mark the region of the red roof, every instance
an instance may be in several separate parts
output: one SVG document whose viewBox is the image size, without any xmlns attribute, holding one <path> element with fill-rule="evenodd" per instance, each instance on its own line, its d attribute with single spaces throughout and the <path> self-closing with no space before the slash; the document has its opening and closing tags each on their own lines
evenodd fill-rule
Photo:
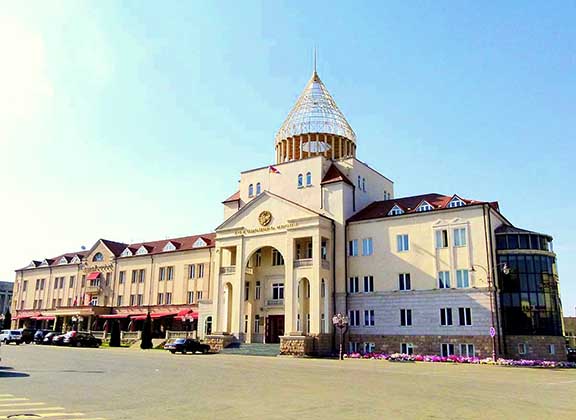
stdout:
<svg viewBox="0 0 576 420">
<path fill-rule="evenodd" d="M 459 198 L 467 205 L 488 204 L 498 212 L 498 202 L 490 202 L 471 200 L 462 198 L 456 195 L 450 196 L 434 193 L 427 194 L 374 202 L 369 205 L 355 215 L 348 219 L 349 222 L 359 221 L 387 217 L 396 217 L 388 214 L 394 206 L 400 207 L 404 213 L 416 213 L 416 209 L 422 202 L 426 201 L 436 210 L 448 208 L 448 203 L 455 197 Z"/>
<path fill-rule="evenodd" d="M 344 182 L 354 187 L 354 185 L 340 170 L 335 164 L 332 164 L 324 176 L 321 182 L 322 185 L 339 182 Z"/>
<path fill-rule="evenodd" d="M 240 200 L 240 191 L 238 191 L 232 195 L 222 202 L 223 203 L 232 202 Z"/>
</svg>

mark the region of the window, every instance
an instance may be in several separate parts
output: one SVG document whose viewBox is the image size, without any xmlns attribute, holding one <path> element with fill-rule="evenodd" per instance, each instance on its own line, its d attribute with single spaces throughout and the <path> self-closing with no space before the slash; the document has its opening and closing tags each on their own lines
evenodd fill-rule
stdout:
<svg viewBox="0 0 576 420">
<path fill-rule="evenodd" d="M 465 203 L 460 199 L 458 197 L 454 197 L 449 203 L 448 206 L 449 208 L 453 208 L 458 207 L 465 206 Z"/>
<path fill-rule="evenodd" d="M 348 288 L 348 292 L 351 293 L 358 293 L 359 291 L 359 278 L 357 277 L 350 277 L 349 279 Z"/>
<path fill-rule="evenodd" d="M 255 290 L 255 300 L 260 300 L 261 296 L 261 283 L 260 281 L 256 281 Z"/>
<path fill-rule="evenodd" d="M 457 287 L 460 288 L 466 288 L 470 287 L 469 284 L 469 271 L 466 269 L 456 270 L 457 282 Z"/>
<path fill-rule="evenodd" d="M 453 230 L 454 237 L 453 239 L 455 248 L 456 247 L 461 247 L 466 246 L 467 241 L 466 240 L 466 228 L 457 228 Z"/>
<path fill-rule="evenodd" d="M 366 238 L 362 240 L 362 255 L 365 256 L 371 256 L 373 253 L 373 242 L 372 238 Z"/>
<path fill-rule="evenodd" d="M 203 294 L 203 292 L 201 291 L 197 291 L 197 299 L 198 301 L 202 300 Z"/>
<path fill-rule="evenodd" d="M 411 278 L 410 273 L 400 273 L 399 276 L 399 290 L 403 291 L 410 290 L 411 290 Z"/>
<path fill-rule="evenodd" d="M 556 353 L 555 350 L 555 344 L 548 344 L 548 352 L 549 354 L 554 355 Z"/>
<path fill-rule="evenodd" d="M 359 326 L 360 324 L 360 311 L 358 310 L 353 310 L 349 311 L 349 318 L 350 326 L 354 327 L 355 326 Z"/>
<path fill-rule="evenodd" d="M 440 311 L 440 324 L 443 326 L 448 326 L 453 325 L 452 312 L 452 308 L 441 308 Z"/>
<path fill-rule="evenodd" d="M 449 288 L 451 287 L 450 280 L 450 272 L 448 271 L 440 271 L 438 274 L 438 286 L 440 289 Z"/>
<path fill-rule="evenodd" d="M 99 262 L 103 261 L 104 258 L 102 253 L 99 252 L 94 255 L 93 260 L 95 262 Z"/>
<path fill-rule="evenodd" d="M 195 278 L 195 264 L 190 264 L 188 267 L 188 275 L 189 279 L 191 279 Z"/>
<path fill-rule="evenodd" d="M 364 292 L 367 293 L 374 292 L 374 279 L 372 275 L 368 276 L 364 276 Z"/>
<path fill-rule="evenodd" d="M 172 304 L 172 294 L 171 292 L 167 292 L 166 295 L 166 305 L 168 305 Z"/>
<path fill-rule="evenodd" d="M 143 304 L 143 296 L 142 294 L 138 294 L 137 297 L 137 305 L 140 306 Z"/>
<path fill-rule="evenodd" d="M 143 269 L 139 270 L 139 281 L 140 283 L 144 283 L 145 279 L 145 271 L 146 270 Z"/>
<path fill-rule="evenodd" d="M 125 279 L 126 273 L 125 271 L 120 271 L 119 274 L 119 284 L 123 284 L 125 283 Z"/>
<path fill-rule="evenodd" d="M 136 295 L 130 295 L 130 306 L 135 306 L 136 304 Z"/>
<path fill-rule="evenodd" d="M 245 293 L 244 300 L 247 301 L 249 300 L 250 290 L 250 282 L 245 282 Z"/>
<path fill-rule="evenodd" d="M 306 186 L 308 186 L 308 187 L 312 185 L 312 176 L 311 172 L 307 172 L 306 175 Z"/>
<path fill-rule="evenodd" d="M 403 354 L 412 355 L 414 351 L 414 347 L 412 343 L 401 343 L 400 350 L 401 353 Z"/>
<path fill-rule="evenodd" d="M 460 356 L 465 357 L 475 357 L 475 348 L 473 344 L 460 344 Z"/>
<path fill-rule="evenodd" d="M 205 321 L 205 329 L 204 327 L 205 333 L 206 335 L 210 335 L 212 332 L 212 317 L 210 316 L 208 316 Z"/>
<path fill-rule="evenodd" d="M 411 326 L 412 324 L 412 310 L 410 309 L 401 309 L 400 312 L 400 325 L 403 326 Z"/>
<path fill-rule="evenodd" d="M 255 315 L 254 324 L 254 333 L 259 334 L 260 332 L 260 315 L 256 314 L 258 315 Z"/>
<path fill-rule="evenodd" d="M 302 188 L 303 186 L 303 176 L 302 174 L 298 174 L 298 179 L 297 184 L 298 188 Z"/>
<path fill-rule="evenodd" d="M 259 181 L 256 185 L 256 195 L 259 195 L 261 192 L 261 184 Z"/>
<path fill-rule="evenodd" d="M 280 252 L 275 249 L 273 249 L 272 252 L 272 265 L 275 266 L 282 266 L 284 265 L 284 261 L 283 257 L 280 253 Z"/>
<path fill-rule="evenodd" d="M 527 354 L 527 345 L 524 343 L 519 343 L 518 346 L 518 354 L 523 355 Z"/>
<path fill-rule="evenodd" d="M 445 357 L 454 356 L 455 351 L 454 350 L 454 344 L 443 343 L 442 345 L 441 343 L 441 353 L 442 357 Z"/>
<path fill-rule="evenodd" d="M 117 297 L 117 306 L 122 306 L 122 296 L 120 295 L 118 296 Z"/>
<path fill-rule="evenodd" d="M 254 189 L 253 184 L 250 184 L 248 188 L 248 195 L 249 197 L 253 197 L 254 193 Z"/>
<path fill-rule="evenodd" d="M 389 211 L 388 215 L 400 215 L 404 213 L 404 212 L 398 205 L 394 205 L 394 207 Z"/>
<path fill-rule="evenodd" d="M 416 211 L 418 212 L 422 212 L 429 211 L 433 210 L 433 208 L 427 201 L 423 201 L 417 208 Z"/>
<path fill-rule="evenodd" d="M 366 182 L 365 178 L 362 178 L 362 191 L 366 192 Z"/>
<path fill-rule="evenodd" d="M 409 238 L 407 234 L 400 234 L 402 235 L 397 235 L 397 251 L 400 252 L 408 251 L 409 249 Z"/>
<path fill-rule="evenodd" d="M 358 240 L 354 239 L 355 240 L 350 240 L 348 244 L 348 255 L 351 256 L 358 256 Z"/>
<path fill-rule="evenodd" d="M 136 283 L 138 274 L 138 270 L 133 270 L 132 272 L 132 276 L 131 283 Z"/>
<path fill-rule="evenodd" d="M 446 230 L 437 230 L 435 231 L 436 243 L 436 247 L 437 249 L 444 248 L 448 247 L 448 231 Z"/>
<path fill-rule="evenodd" d="M 187 303 L 189 304 L 193 304 L 194 302 L 194 291 L 188 291 L 187 298 Z"/>
<path fill-rule="evenodd" d="M 167 279 L 168 281 L 173 280 L 174 274 L 174 268 L 173 266 L 169 266 L 168 268 L 167 266 Z"/>
<path fill-rule="evenodd" d="M 284 299 L 284 284 L 282 283 L 274 283 L 272 286 L 272 298 L 275 300 L 280 300 Z"/>
<path fill-rule="evenodd" d="M 459 310 L 459 325 L 464 326 L 468 326 L 472 325 L 471 308 L 466 308 L 460 307 Z"/>
<path fill-rule="evenodd" d="M 204 267 L 205 267 L 204 263 L 199 263 L 197 269 L 198 267 L 198 278 L 203 278 L 204 276 Z"/>
<path fill-rule="evenodd" d="M 159 270 L 159 281 L 164 281 L 165 279 L 166 271 L 165 267 L 160 267 Z"/>
<path fill-rule="evenodd" d="M 374 326 L 375 324 L 375 314 L 374 310 L 365 310 L 364 313 L 364 326 Z"/>
</svg>

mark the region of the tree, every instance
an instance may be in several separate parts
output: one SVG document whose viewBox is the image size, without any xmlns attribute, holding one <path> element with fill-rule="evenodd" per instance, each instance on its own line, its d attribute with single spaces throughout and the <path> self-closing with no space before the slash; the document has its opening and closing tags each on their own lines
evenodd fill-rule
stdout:
<svg viewBox="0 0 576 420">
<path fill-rule="evenodd" d="M 141 349 L 150 349 L 153 347 L 152 338 L 152 320 L 149 311 L 143 325 L 141 339 L 141 346 L 140 344 Z"/>
<path fill-rule="evenodd" d="M 10 310 L 8 309 L 4 317 L 3 325 L 3 329 L 10 329 L 11 327 L 11 321 L 12 319 Z"/>
<path fill-rule="evenodd" d="M 113 320 L 111 328 L 111 335 L 109 345 L 111 347 L 120 347 L 121 345 L 121 337 L 119 323 L 117 320 Z"/>
</svg>

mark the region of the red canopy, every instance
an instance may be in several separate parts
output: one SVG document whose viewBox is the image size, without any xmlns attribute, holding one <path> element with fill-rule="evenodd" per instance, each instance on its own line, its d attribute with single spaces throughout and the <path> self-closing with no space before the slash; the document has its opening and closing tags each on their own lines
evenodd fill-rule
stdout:
<svg viewBox="0 0 576 420">
<path fill-rule="evenodd" d="M 113 314 L 99 315 L 99 318 L 106 319 L 125 319 L 129 317 L 131 315 L 126 313 L 124 314 Z"/>
<path fill-rule="evenodd" d="M 88 280 L 95 280 L 99 278 L 101 274 L 100 272 L 91 272 L 87 277 Z"/>
<path fill-rule="evenodd" d="M 56 319 L 56 317 L 54 316 L 38 316 L 36 317 L 32 317 L 32 319 L 41 321 L 42 320 L 52 321 Z"/>
</svg>

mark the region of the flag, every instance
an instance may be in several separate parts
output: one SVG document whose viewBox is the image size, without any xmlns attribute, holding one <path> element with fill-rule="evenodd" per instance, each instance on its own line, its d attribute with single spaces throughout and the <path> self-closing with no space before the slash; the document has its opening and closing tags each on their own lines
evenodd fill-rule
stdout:
<svg viewBox="0 0 576 420">
<path fill-rule="evenodd" d="M 275 167 L 271 165 L 269 167 L 269 173 L 280 174 L 280 171 Z"/>
</svg>

